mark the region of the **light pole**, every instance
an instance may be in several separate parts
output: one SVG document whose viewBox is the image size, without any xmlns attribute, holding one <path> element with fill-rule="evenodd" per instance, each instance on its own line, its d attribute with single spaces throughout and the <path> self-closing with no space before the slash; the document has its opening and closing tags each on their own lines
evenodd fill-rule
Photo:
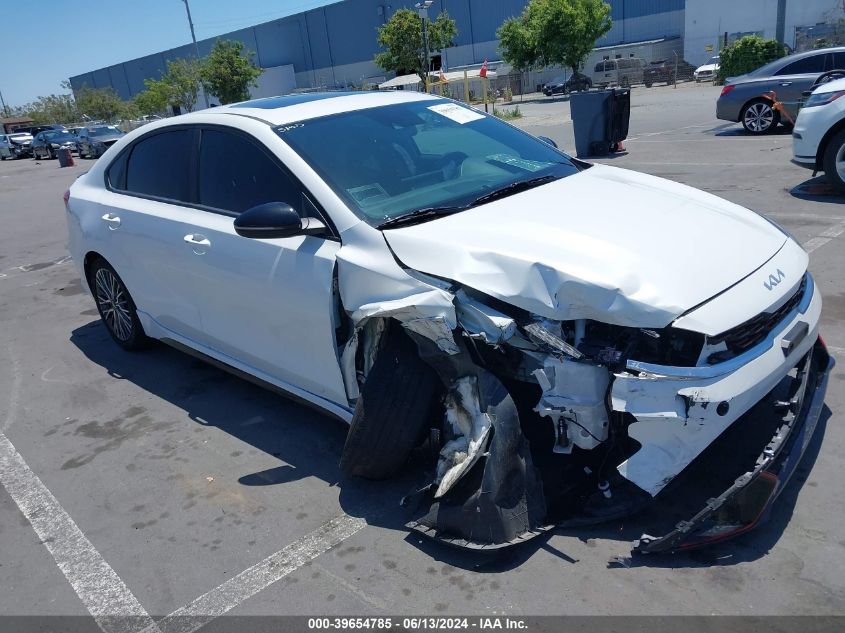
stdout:
<svg viewBox="0 0 845 633">
<path fill-rule="evenodd" d="M 425 59 L 425 75 L 424 80 L 426 93 L 428 92 L 429 86 L 428 76 L 430 68 L 429 57 L 429 53 L 427 33 L 427 22 L 428 10 L 433 3 L 433 0 L 426 0 L 416 4 L 415 7 L 418 11 L 421 20 Z"/>
<path fill-rule="evenodd" d="M 3 98 L 2 93 L 1 91 L 0 94 L 0 105 L 2 105 L 2 109 L 4 116 L 8 117 L 9 115 L 9 110 Z"/>
<path fill-rule="evenodd" d="M 200 55 L 193 24 L 188 0 L 183 0 L 186 8 L 187 16 L 191 33 L 192 39 L 194 45 L 196 58 L 198 63 L 200 62 Z M 209 101 L 204 89 L 202 90 L 203 94 L 204 102 L 207 109 L 209 106 Z"/>
</svg>

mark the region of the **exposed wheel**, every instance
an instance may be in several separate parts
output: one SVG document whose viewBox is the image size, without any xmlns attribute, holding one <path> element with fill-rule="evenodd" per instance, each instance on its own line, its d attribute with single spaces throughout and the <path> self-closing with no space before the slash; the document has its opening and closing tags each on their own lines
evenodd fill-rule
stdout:
<svg viewBox="0 0 845 633">
<path fill-rule="evenodd" d="M 100 257 L 90 266 L 88 282 L 94 296 L 99 314 L 109 333 L 118 345 L 127 350 L 136 350 L 144 348 L 150 345 L 151 341 L 146 335 L 138 318 L 135 304 L 121 279 L 111 265 Z"/>
<path fill-rule="evenodd" d="M 755 99 L 744 106 L 740 116 L 741 121 L 743 126 L 748 133 L 754 135 L 760 135 L 769 133 L 776 128 L 780 120 L 780 113 L 774 110 L 771 102 L 765 99 Z"/>
<path fill-rule="evenodd" d="M 652 83 L 650 82 L 644 82 L 644 86 L 647 88 L 650 88 L 652 85 Z"/>
<path fill-rule="evenodd" d="M 55 159 L 56 158 L 56 154 L 54 150 L 50 147 L 48 147 L 47 150 L 47 158 L 51 160 Z"/>
<path fill-rule="evenodd" d="M 371 479 L 385 479 L 403 466 L 413 448 L 421 442 L 435 412 L 441 386 L 435 371 L 419 358 L 416 345 L 398 324 L 391 323 L 383 334 L 378 355 L 361 390 L 340 461 L 340 468 L 344 473 Z"/>
<path fill-rule="evenodd" d="M 829 182 L 842 191 L 845 191 L 845 128 L 832 137 L 826 147 L 823 157 L 822 164 L 825 173 L 825 177 Z"/>
<path fill-rule="evenodd" d="M 622 78 L 620 82 L 620 86 L 623 88 L 629 88 L 630 86 L 629 80 L 627 76 L 626 76 Z"/>
</svg>

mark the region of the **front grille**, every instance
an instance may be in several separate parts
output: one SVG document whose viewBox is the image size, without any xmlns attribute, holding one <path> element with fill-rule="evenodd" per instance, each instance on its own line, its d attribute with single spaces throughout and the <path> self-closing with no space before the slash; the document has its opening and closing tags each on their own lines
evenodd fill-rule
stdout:
<svg viewBox="0 0 845 633">
<path fill-rule="evenodd" d="M 727 345 L 727 351 L 718 352 L 710 356 L 709 362 L 720 362 L 743 353 L 765 339 L 768 334 L 795 309 L 802 299 L 807 287 L 807 276 L 805 275 L 796 291 L 782 306 L 771 312 L 763 312 L 743 323 L 731 329 L 708 340 L 708 345 L 717 345 L 723 342 Z"/>
</svg>

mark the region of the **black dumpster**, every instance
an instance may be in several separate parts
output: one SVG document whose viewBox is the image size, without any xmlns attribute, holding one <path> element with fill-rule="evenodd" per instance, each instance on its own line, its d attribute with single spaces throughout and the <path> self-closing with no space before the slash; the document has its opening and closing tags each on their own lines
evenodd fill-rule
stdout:
<svg viewBox="0 0 845 633">
<path fill-rule="evenodd" d="M 608 89 L 604 90 L 573 93 L 570 99 L 570 107 L 575 137 L 576 153 L 578 157 L 601 156 L 617 150 L 620 143 L 627 137 L 630 117 L 630 89 Z"/>
<path fill-rule="evenodd" d="M 64 167 L 73 166 L 74 164 L 72 157 L 71 149 L 66 147 L 62 147 L 57 150 L 57 155 L 60 167 Z"/>
</svg>

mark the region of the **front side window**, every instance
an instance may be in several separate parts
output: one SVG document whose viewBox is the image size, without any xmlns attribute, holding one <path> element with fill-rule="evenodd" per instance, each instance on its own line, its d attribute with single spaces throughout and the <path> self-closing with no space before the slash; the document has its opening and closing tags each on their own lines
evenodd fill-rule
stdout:
<svg viewBox="0 0 845 633">
<path fill-rule="evenodd" d="M 776 73 L 776 75 L 790 75 L 814 73 L 819 73 L 824 72 L 825 66 L 825 59 L 828 54 L 821 54 L 807 57 L 798 60 L 787 65 Z"/>
<path fill-rule="evenodd" d="M 236 134 L 214 130 L 203 130 L 201 139 L 199 163 L 199 203 L 205 206 L 236 213 L 240 213 L 258 205 L 269 202 L 284 202 L 299 210 L 301 198 L 300 188 L 293 181 L 259 146 Z"/>
<path fill-rule="evenodd" d="M 457 211 L 484 204 L 483 198 L 575 174 L 579 170 L 565 155 L 530 135 L 476 110 L 445 100 L 425 100 L 343 113 L 280 126 L 276 130 L 280 137 L 310 165 L 361 219 L 375 226 L 423 210 Z"/>
<path fill-rule="evenodd" d="M 191 201 L 190 176 L 193 130 L 181 129 L 155 134 L 140 141 L 132 148 L 126 168 L 125 189 L 130 192 L 143 195 L 185 202 Z"/>
</svg>

